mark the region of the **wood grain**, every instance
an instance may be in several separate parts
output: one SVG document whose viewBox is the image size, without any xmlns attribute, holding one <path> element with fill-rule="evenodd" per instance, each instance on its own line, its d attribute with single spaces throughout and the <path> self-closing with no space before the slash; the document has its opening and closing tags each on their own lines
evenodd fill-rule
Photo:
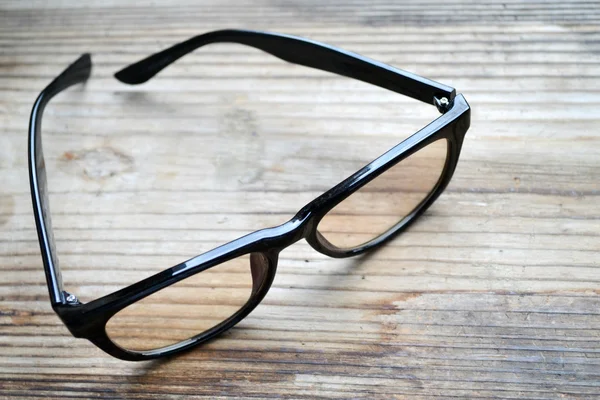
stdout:
<svg viewBox="0 0 600 400">
<path fill-rule="evenodd" d="M 598 184 L 600 173 L 600 4 L 595 1 L 388 1 L 183 1 L 157 1 L 151 6 L 119 1 L 88 2 L 0 1 L 0 398 L 225 398 L 592 399 L 600 395 L 600 216 Z M 452 183 L 428 213 L 406 233 L 375 253 L 349 260 L 332 260 L 317 253 L 302 241 L 282 253 L 274 286 L 263 302 L 247 319 L 223 337 L 180 357 L 148 363 L 130 363 L 112 359 L 86 341 L 74 339 L 50 309 L 32 216 L 26 166 L 26 127 L 31 106 L 38 92 L 81 52 L 92 52 L 95 67 L 90 82 L 58 96 L 48 107 L 43 127 L 53 223 L 66 288 L 87 302 L 249 232 L 286 221 L 306 203 L 436 117 L 435 109 L 361 83 L 287 64 L 255 50 L 235 45 L 211 45 L 186 57 L 143 86 L 126 87 L 111 77 L 117 69 L 178 41 L 209 30 L 231 27 L 270 30 L 305 36 L 345 48 L 456 87 L 473 106 L 472 121 Z M 366 232 L 379 217 L 361 215 Z"/>
</svg>

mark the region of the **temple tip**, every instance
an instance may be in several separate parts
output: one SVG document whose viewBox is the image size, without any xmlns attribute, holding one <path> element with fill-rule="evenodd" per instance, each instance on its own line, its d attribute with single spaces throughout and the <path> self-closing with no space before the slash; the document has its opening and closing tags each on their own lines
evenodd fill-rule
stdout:
<svg viewBox="0 0 600 400">
<path fill-rule="evenodd" d="M 153 77 L 164 68 L 170 64 L 172 60 L 168 56 L 168 51 L 163 51 L 148 57 L 142 60 L 127 66 L 114 74 L 115 78 L 121 82 L 134 85 L 145 83 Z"/>
<path fill-rule="evenodd" d="M 72 74 L 79 77 L 79 80 L 86 81 L 90 77 L 91 73 L 92 66 L 92 62 L 90 53 L 84 53 L 64 71 L 64 74 L 68 75 Z"/>
<path fill-rule="evenodd" d="M 137 68 L 137 63 L 126 67 L 119 71 L 114 74 L 114 77 L 121 82 L 124 83 L 133 85 L 140 84 L 147 82 L 154 74 L 151 75 L 140 73 L 139 68 Z"/>
</svg>

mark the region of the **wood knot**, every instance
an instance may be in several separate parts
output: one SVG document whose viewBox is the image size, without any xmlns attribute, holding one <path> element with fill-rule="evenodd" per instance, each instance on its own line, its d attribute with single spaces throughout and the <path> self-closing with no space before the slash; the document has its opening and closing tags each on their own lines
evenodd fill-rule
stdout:
<svg viewBox="0 0 600 400">
<path fill-rule="evenodd" d="M 94 180 L 102 180 L 129 171 L 133 168 L 133 158 L 118 151 L 110 147 L 103 147 L 94 149 L 78 151 L 79 152 L 69 151 L 65 152 L 61 157 L 61 161 L 65 162 L 71 168 L 75 168 L 78 173 L 82 173 L 86 178 Z"/>
<path fill-rule="evenodd" d="M 0 195 L 0 226 L 1 226 L 7 223 L 13 215 L 15 210 L 15 203 L 13 197 L 9 195 Z"/>
</svg>

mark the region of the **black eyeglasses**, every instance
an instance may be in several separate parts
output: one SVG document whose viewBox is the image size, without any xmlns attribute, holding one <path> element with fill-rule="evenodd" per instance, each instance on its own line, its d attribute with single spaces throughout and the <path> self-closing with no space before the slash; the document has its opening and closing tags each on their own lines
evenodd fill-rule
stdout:
<svg viewBox="0 0 600 400">
<path fill-rule="evenodd" d="M 247 45 L 264 51 L 285 61 L 330 72 L 369 83 L 435 106 L 442 115 L 428 125 L 306 205 L 289 221 L 279 226 L 260 230 L 223 245 L 118 291 L 85 304 L 63 289 L 50 219 L 46 173 L 41 141 L 41 122 L 44 109 L 51 98 L 72 85 L 86 81 L 91 73 L 91 56 L 85 53 L 49 84 L 38 96 L 31 113 L 29 131 L 29 171 L 34 214 L 52 307 L 75 337 L 86 338 L 110 355 L 126 360 L 145 360 L 173 354 L 200 344 L 231 328 L 249 314 L 264 298 L 274 279 L 279 252 L 303 238 L 318 252 L 336 258 L 355 256 L 381 245 L 405 229 L 431 205 L 447 186 L 456 167 L 464 137 L 470 125 L 470 107 L 462 95 L 457 95 L 453 88 L 361 56 L 317 42 L 293 36 L 253 31 L 223 30 L 199 35 L 129 66 L 115 74 L 116 79 L 128 84 L 139 84 L 147 81 L 164 68 L 191 51 L 210 43 L 229 42 Z M 172 302 L 185 292 L 200 299 L 196 304 Z M 368 224 L 379 229 L 375 233 L 362 230 L 365 215 L 374 215 Z"/>
</svg>

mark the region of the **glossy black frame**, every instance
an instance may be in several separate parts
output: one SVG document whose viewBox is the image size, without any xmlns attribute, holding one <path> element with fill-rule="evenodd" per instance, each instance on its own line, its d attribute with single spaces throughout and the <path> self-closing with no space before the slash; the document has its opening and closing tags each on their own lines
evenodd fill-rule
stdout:
<svg viewBox="0 0 600 400">
<path fill-rule="evenodd" d="M 274 278 L 279 254 L 283 249 L 304 238 L 315 250 L 332 257 L 347 257 L 357 255 L 382 244 L 405 229 L 433 203 L 449 183 L 457 164 L 464 137 L 470 125 L 470 107 L 462 95 L 457 95 L 453 88 L 350 52 L 317 42 L 293 36 L 263 32 L 239 30 L 222 30 L 199 35 L 169 48 L 131 65 L 116 73 L 115 77 L 123 83 L 136 84 L 145 82 L 161 70 L 189 52 L 210 43 L 227 42 L 243 44 L 262 50 L 288 62 L 315 68 L 362 81 L 405 95 L 437 107 L 442 115 L 435 120 L 305 206 L 289 221 L 279 226 L 256 231 L 115 292 L 85 304 L 80 303 L 75 296 L 64 291 L 57 260 L 49 212 L 45 167 L 41 139 L 41 121 L 44 108 L 53 96 L 73 85 L 88 80 L 91 70 L 90 54 L 84 54 L 49 84 L 40 94 L 34 104 L 30 118 L 29 135 L 29 171 L 34 215 L 52 307 L 74 336 L 87 339 L 112 356 L 126 360 L 147 360 L 180 352 L 200 344 L 229 329 L 249 314 L 265 296 Z M 249 253 L 261 253 L 268 259 L 268 266 L 261 273 L 253 274 L 254 286 L 253 293 L 245 306 L 227 320 L 203 333 L 178 344 L 150 351 L 130 351 L 120 347 L 110 340 L 105 329 L 106 324 L 113 315 L 127 306 L 167 286 L 226 261 Z M 318 223 L 326 213 L 354 192 L 405 158 L 438 139 L 447 139 L 448 155 L 444 169 L 438 182 L 432 191 L 410 214 L 381 236 L 356 248 L 340 249 L 330 244 L 317 230 Z"/>
</svg>

